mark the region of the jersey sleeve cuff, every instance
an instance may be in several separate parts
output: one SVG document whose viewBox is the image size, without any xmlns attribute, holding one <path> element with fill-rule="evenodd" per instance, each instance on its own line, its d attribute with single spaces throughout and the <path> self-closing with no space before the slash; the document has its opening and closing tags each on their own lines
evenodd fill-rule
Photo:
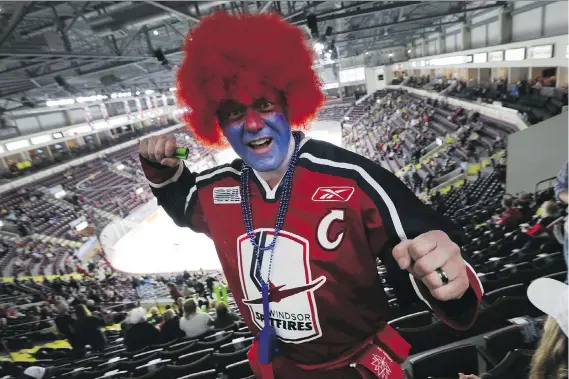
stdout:
<svg viewBox="0 0 569 379">
<path fill-rule="evenodd" d="M 481 300 L 484 292 L 481 283 L 474 270 L 469 264 L 465 262 L 470 286 L 460 299 L 443 302 L 433 298 L 428 289 L 422 282 L 410 275 L 412 284 L 416 292 L 418 297 L 428 305 L 439 319 L 449 326 L 457 330 L 465 330 L 471 327 L 474 323 L 477 317 Z"/>
<path fill-rule="evenodd" d="M 162 165 L 158 163 L 152 162 L 141 156 L 139 156 L 140 162 L 145 175 L 149 182 L 149 185 L 154 188 L 161 188 L 167 185 L 175 182 L 179 179 L 183 172 L 183 168 L 184 166 L 183 161 L 180 161 L 177 168 L 174 168 Z"/>
</svg>

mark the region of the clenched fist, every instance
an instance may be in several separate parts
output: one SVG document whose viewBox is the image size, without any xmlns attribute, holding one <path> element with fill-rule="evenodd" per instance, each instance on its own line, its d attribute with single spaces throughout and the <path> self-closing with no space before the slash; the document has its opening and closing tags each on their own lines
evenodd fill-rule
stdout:
<svg viewBox="0 0 569 379">
<path fill-rule="evenodd" d="M 178 166 L 180 160 L 173 158 L 177 144 L 176 139 L 173 135 L 161 135 L 159 136 L 153 136 L 142 140 L 139 145 L 139 154 L 150 161 L 159 163 L 165 166 L 171 167 L 173 168 Z"/>
<path fill-rule="evenodd" d="M 466 269 L 466 265 L 460 253 L 460 248 L 443 231 L 430 231 L 410 240 L 403 241 L 394 248 L 392 253 L 400 268 L 408 271 L 416 278 L 422 281 L 430 291 L 433 297 L 441 301 L 459 299 L 469 287 L 469 281 Z"/>
</svg>

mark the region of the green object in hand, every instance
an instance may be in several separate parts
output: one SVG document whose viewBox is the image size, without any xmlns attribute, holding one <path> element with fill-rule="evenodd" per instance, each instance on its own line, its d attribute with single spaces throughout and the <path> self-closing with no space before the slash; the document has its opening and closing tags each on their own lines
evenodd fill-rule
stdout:
<svg viewBox="0 0 569 379">
<path fill-rule="evenodd" d="M 188 159 L 187 158 L 189 154 L 189 149 L 184 147 L 178 147 L 175 149 L 175 153 L 174 158 L 182 160 Z"/>
</svg>

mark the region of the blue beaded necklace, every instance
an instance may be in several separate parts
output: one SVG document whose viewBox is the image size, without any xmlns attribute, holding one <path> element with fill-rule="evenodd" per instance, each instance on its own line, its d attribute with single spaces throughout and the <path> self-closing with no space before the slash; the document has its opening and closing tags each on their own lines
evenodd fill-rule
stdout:
<svg viewBox="0 0 569 379">
<path fill-rule="evenodd" d="M 293 133 L 295 144 L 294 152 L 292 156 L 287 170 L 284 176 L 282 194 L 277 213 L 274 231 L 274 237 L 270 245 L 265 247 L 258 244 L 255 239 L 251 202 L 250 182 L 249 180 L 251 169 L 247 164 L 243 163 L 240 181 L 241 209 L 245 227 L 247 234 L 253 247 L 259 251 L 271 251 L 271 258 L 269 262 L 269 268 L 267 280 L 269 280 L 272 266 L 273 251 L 279 234 L 283 226 L 290 199 L 290 195 L 292 187 L 292 179 L 294 171 L 298 161 L 298 156 L 300 137 L 299 133 Z M 260 270 L 261 262 L 258 262 L 258 270 Z M 260 280 L 264 283 L 263 279 Z"/>
<path fill-rule="evenodd" d="M 277 352 L 277 344 L 276 331 L 270 324 L 269 301 L 269 288 L 268 284 L 271 274 L 274 255 L 274 249 L 280 232 L 283 226 L 289 203 L 292 186 L 293 173 L 299 159 L 300 133 L 293 133 L 293 137 L 295 141 L 295 148 L 288 167 L 283 179 L 283 186 L 275 223 L 273 240 L 269 245 L 265 247 L 258 244 L 255 239 L 251 202 L 250 179 L 251 167 L 243 163 L 240 180 L 241 210 L 246 232 L 252 245 L 259 253 L 257 257 L 257 273 L 261 283 L 261 288 L 263 308 L 264 326 L 260 332 L 258 337 L 259 343 L 259 361 L 263 364 L 270 364 L 272 358 Z M 262 277 L 261 268 L 262 263 L 261 258 L 262 256 L 261 251 L 270 251 L 268 271 L 266 282 Z"/>
</svg>

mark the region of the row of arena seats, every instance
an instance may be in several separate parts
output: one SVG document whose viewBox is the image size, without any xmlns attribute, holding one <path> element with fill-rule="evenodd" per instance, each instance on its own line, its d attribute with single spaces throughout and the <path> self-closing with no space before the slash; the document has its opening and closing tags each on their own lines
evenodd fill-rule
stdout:
<svg viewBox="0 0 569 379">
<path fill-rule="evenodd" d="M 39 157 L 32 159 L 30 167 L 23 169 L 16 169 L 16 163 L 10 164 L 10 171 L 0 176 L 0 184 L 31 175 L 35 174 L 45 169 L 89 155 L 110 147 L 118 145 L 131 140 L 143 138 L 147 134 L 173 126 L 173 121 L 168 124 L 155 124 L 148 126 L 143 129 L 130 129 L 126 132 L 120 134 L 116 134 L 111 138 L 101 140 L 101 146 L 97 146 L 92 139 L 86 140 L 86 144 L 70 148 L 61 144 L 56 144 L 52 150 L 53 160 Z"/>
<path fill-rule="evenodd" d="M 50 378 L 69 379 L 94 379 L 103 377 L 122 378 L 199 378 L 217 378 L 220 373 L 229 379 L 250 378 L 252 374 L 247 358 L 247 353 L 253 337 L 246 327 L 236 324 L 224 330 L 212 330 L 192 339 L 186 337 L 158 345 L 152 345 L 138 351 L 127 351 L 123 343 L 124 339 L 119 332 L 110 330 L 106 332 L 109 343 L 102 352 L 94 352 L 83 358 L 77 358 L 72 349 L 60 348 L 41 348 L 34 353 L 35 365 L 40 364 L 45 367 L 50 367 Z M 23 369 L 33 363 L 23 363 L 19 364 Z"/>
<path fill-rule="evenodd" d="M 319 121 L 342 121 L 348 111 L 353 105 L 353 101 L 337 101 L 327 103 L 324 107 L 319 110 L 316 119 Z"/>
<path fill-rule="evenodd" d="M 0 269 L 3 276 L 9 277 L 13 276 L 46 275 L 69 273 L 76 271 L 73 266 L 69 272 L 64 261 L 59 260 L 60 253 L 58 246 L 76 248 L 88 240 L 93 233 L 93 230 L 79 231 L 74 227 L 79 220 L 83 220 L 102 229 L 109 221 L 118 216 L 126 216 L 153 198 L 151 191 L 140 168 L 137 146 L 132 146 L 103 156 L 98 159 L 73 167 L 62 173 L 43 178 L 24 188 L 19 188 L 3 193 L 0 199 L 0 218 L 4 224 L 3 231 L 12 233 L 12 237 L 1 236 L 5 239 L 4 249 L 0 250 Z M 201 159 L 200 169 L 211 168 L 215 163 L 211 150 L 200 146 L 188 131 L 180 128 L 175 134 L 180 145 L 190 148 L 189 160 L 195 162 Z M 29 242 L 22 242 L 26 246 L 16 246 L 17 235 L 44 244 L 38 248 Z M 54 197 L 54 193 L 65 194 Z"/>
<path fill-rule="evenodd" d="M 516 84 L 507 85 L 502 82 L 487 83 L 486 85 L 470 85 L 466 82 L 461 80 L 447 80 L 443 78 L 435 78 L 431 81 L 427 77 L 418 78 L 412 77 L 402 83 L 405 86 L 437 91 L 449 96 L 468 101 L 476 101 L 481 100 L 487 103 L 499 102 L 504 106 L 510 108 L 527 115 L 527 120 L 531 125 L 545 120 L 561 113 L 563 106 L 568 105 L 567 89 L 544 87 L 539 87 L 524 80 Z"/>
<path fill-rule="evenodd" d="M 368 104 L 366 110 L 352 126 L 343 130 L 343 139 L 348 149 L 368 157 L 393 172 L 403 171 L 402 181 L 415 190 L 427 191 L 432 188 L 463 172 L 468 161 L 477 162 L 490 156 L 505 147 L 504 138 L 516 130 L 515 126 L 472 112 L 467 112 L 461 108 L 457 108 L 401 90 L 377 91 L 371 98 L 375 100 Z M 427 159 L 420 158 L 435 149 L 439 149 Z M 450 135 L 452 140 L 439 147 L 437 140 L 445 142 Z M 417 169 L 412 166 L 421 162 Z"/>
</svg>

